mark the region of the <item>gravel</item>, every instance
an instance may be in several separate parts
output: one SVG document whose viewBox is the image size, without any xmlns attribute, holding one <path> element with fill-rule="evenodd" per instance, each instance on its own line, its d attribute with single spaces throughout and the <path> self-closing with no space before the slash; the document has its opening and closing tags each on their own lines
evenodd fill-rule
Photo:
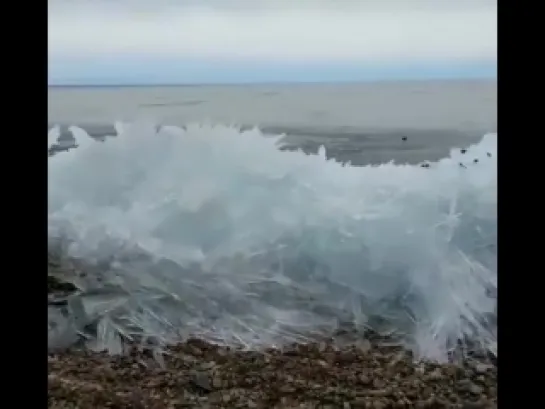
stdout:
<svg viewBox="0 0 545 409">
<path fill-rule="evenodd" d="M 159 358 L 150 351 L 134 346 L 124 356 L 111 356 L 107 354 L 74 349 L 48 354 L 49 408 L 282 408 L 365 408 L 376 409 L 399 408 L 497 408 L 497 366 L 488 363 L 468 360 L 461 364 L 441 364 L 414 360 L 410 352 L 399 347 L 387 346 L 374 342 L 336 348 L 333 343 L 295 344 L 281 350 L 245 351 L 217 345 L 198 339 L 190 339 L 169 349 Z"/>
</svg>

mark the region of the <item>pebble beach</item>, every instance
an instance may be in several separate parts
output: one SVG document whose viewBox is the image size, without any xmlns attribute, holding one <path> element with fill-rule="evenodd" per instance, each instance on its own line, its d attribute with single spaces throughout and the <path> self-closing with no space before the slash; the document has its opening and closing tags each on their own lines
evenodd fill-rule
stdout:
<svg viewBox="0 0 545 409">
<path fill-rule="evenodd" d="M 398 344 L 381 337 L 352 337 L 341 346 L 335 340 L 344 334 L 333 334 L 332 338 L 309 344 L 291 344 L 281 348 L 251 351 L 216 345 L 200 339 L 189 339 L 158 354 L 136 345 L 127 347 L 125 355 L 112 356 L 105 352 L 94 352 L 76 347 L 48 352 L 48 407 L 56 409 L 65 408 L 132 408 L 136 409 L 199 408 L 276 408 L 280 409 L 303 408 L 358 408 L 377 409 L 400 408 L 474 408 L 491 409 L 497 406 L 497 367 L 494 361 L 480 357 L 469 357 L 445 364 L 416 360 L 412 353 Z M 53 275 L 48 275 L 49 295 L 69 292 L 73 289 L 70 284 L 62 282 Z"/>
<path fill-rule="evenodd" d="M 219 346 L 197 339 L 191 339 L 172 347 L 163 355 L 160 364 L 151 353 L 134 348 L 125 356 L 109 356 L 105 353 L 71 350 L 48 355 L 48 407 L 53 408 L 260 408 L 363 408 L 376 409 L 399 408 L 474 408 L 491 409 L 497 407 L 497 367 L 491 364 L 475 361 L 467 361 L 461 364 L 436 364 L 432 362 L 415 362 L 410 353 L 400 348 L 382 347 L 370 342 L 364 342 L 359 345 L 338 349 L 327 343 L 292 345 L 282 350 L 242 351 Z"/>
</svg>

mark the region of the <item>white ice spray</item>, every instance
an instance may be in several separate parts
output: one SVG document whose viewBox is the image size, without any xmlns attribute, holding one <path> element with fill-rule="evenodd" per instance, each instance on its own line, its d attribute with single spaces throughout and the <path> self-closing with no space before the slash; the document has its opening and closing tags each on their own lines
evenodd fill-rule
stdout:
<svg viewBox="0 0 545 409">
<path fill-rule="evenodd" d="M 487 316 L 494 313 L 495 303 L 486 293 L 496 287 L 497 135 L 489 133 L 463 156 L 457 151 L 429 167 L 390 164 L 353 168 L 325 159 L 325 149 L 313 157 L 300 152 L 281 152 L 276 148 L 280 138 L 266 138 L 256 129 L 242 132 L 236 127 L 192 125 L 184 129 L 140 124 L 117 126 L 118 134 L 103 143 L 93 141 L 81 128 L 71 128 L 79 148 L 49 157 L 49 235 L 70 239 L 69 254 L 91 265 L 101 265 L 102 283 L 123 292 L 123 302 L 95 316 L 105 319 L 100 326 L 123 336 L 145 335 L 168 343 L 190 332 L 224 342 L 241 342 L 249 346 L 293 340 L 319 329 L 327 330 L 340 320 L 350 320 L 360 325 L 376 325 L 378 316 L 409 336 L 421 354 L 442 359 L 457 339 L 469 337 L 485 346 L 495 345 L 495 329 L 488 324 Z M 85 291 L 92 292 L 98 284 L 90 276 L 77 282 Z M 89 310 L 92 297 L 82 297 L 83 308 Z M 49 133 L 50 147 L 59 131 Z"/>
</svg>

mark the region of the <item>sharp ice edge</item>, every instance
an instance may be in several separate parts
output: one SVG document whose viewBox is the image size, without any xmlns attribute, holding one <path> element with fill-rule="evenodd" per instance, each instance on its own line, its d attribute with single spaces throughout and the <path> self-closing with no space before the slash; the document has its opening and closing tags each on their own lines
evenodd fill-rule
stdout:
<svg viewBox="0 0 545 409">
<path fill-rule="evenodd" d="M 49 159 L 49 236 L 69 241 L 68 254 L 86 264 L 94 273 L 77 282 L 85 291 L 76 297 L 82 307 L 67 319 L 50 314 L 50 319 L 64 321 L 64 343 L 91 321 L 97 325 L 90 346 L 120 352 L 119 339 L 135 336 L 163 345 L 192 334 L 222 342 L 242 344 L 248 348 L 304 339 L 313 329 L 327 331 L 343 320 L 377 328 L 385 322 L 408 335 L 419 354 L 443 360 L 456 340 L 467 338 L 495 352 L 496 330 L 486 317 L 495 314 L 495 300 L 487 296 L 487 291 L 496 291 L 496 191 L 496 134 L 487 134 L 463 156 L 456 150 L 429 169 L 406 165 L 388 164 L 358 168 L 327 161 L 325 146 L 314 156 L 277 150 L 280 138 L 263 138 L 258 129 L 242 132 L 234 127 L 191 125 L 185 129 L 117 123 L 117 135 L 104 144 L 94 142 L 81 128 L 70 127 L 78 148 Z M 97 297 L 111 297 L 115 302 L 101 312 L 92 312 Z M 58 127 L 48 133 L 50 147 L 58 136 Z M 472 158 L 481 158 L 479 165 L 471 166 Z M 50 336 L 50 345 L 62 342 Z M 467 160 L 466 170 L 458 164 Z"/>
</svg>

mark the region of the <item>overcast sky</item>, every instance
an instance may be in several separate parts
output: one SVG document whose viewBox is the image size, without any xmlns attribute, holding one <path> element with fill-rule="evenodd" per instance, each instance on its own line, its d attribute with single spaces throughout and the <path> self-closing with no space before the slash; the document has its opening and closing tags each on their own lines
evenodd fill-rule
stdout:
<svg viewBox="0 0 545 409">
<path fill-rule="evenodd" d="M 49 0 L 49 80 L 51 84 L 125 84 L 306 81 L 358 81 L 387 79 L 469 77 L 495 77 L 497 56 L 497 22 L 496 1 L 486 0 L 175 0 L 122 1 Z"/>
</svg>

